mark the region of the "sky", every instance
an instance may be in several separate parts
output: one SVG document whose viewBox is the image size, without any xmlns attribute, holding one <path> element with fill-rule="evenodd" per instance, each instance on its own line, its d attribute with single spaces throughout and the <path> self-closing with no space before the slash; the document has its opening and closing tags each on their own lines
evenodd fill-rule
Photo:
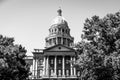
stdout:
<svg viewBox="0 0 120 80">
<path fill-rule="evenodd" d="M 74 38 L 74 42 L 76 43 L 80 41 L 81 40 L 81 36 L 84 24 L 86 18 L 90 18 L 95 15 L 97 15 L 101 17 L 101 18 L 105 16 L 108 13 L 114 13 L 120 11 L 120 0 L 0 0 L 0 34 L 2 34 L 4 36 L 10 37 L 14 37 L 15 41 L 15 44 L 20 44 L 27 49 L 27 55 L 28 55 L 32 56 L 32 54 L 33 49 L 44 49 L 45 45 L 45 36 L 46 38 L 49 34 L 48 30 L 50 27 L 52 21 L 57 15 L 57 11 L 61 6 L 63 17 L 67 20 L 70 30 L 71 28 L 71 36 L 75 37 Z"/>
</svg>

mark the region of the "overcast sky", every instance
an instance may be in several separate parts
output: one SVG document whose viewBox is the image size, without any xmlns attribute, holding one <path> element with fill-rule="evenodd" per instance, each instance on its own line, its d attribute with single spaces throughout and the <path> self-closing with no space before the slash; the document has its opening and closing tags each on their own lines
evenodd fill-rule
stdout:
<svg viewBox="0 0 120 80">
<path fill-rule="evenodd" d="M 17 44 L 21 44 L 28 50 L 27 55 L 32 55 L 31 51 L 32 52 L 34 48 L 43 49 L 44 49 L 45 45 L 45 37 L 47 37 L 49 33 L 48 34 L 48 30 L 50 27 L 51 22 L 57 15 L 57 11 L 59 8 L 59 6 L 61 6 L 63 13 L 63 17 L 67 20 L 69 27 L 71 30 L 71 34 L 75 39 L 75 43 L 79 42 L 81 37 L 80 36 L 82 32 L 83 25 L 86 18 L 89 18 L 93 16 L 93 15 L 97 15 L 101 17 L 105 16 L 108 13 L 114 13 L 120 10 L 120 0 L 0 0 L 0 34 L 1 34 L 8 37 L 14 37 L 15 39 L 15 43 Z"/>
</svg>

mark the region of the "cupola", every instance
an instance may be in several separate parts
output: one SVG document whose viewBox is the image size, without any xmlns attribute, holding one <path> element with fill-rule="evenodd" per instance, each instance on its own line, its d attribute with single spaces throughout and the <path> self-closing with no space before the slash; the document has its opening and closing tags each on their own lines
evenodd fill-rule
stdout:
<svg viewBox="0 0 120 80">
<path fill-rule="evenodd" d="M 57 25 L 64 25 L 64 27 L 68 27 L 67 21 L 65 19 L 62 15 L 62 10 L 60 9 L 56 12 L 58 12 L 58 16 L 54 18 L 51 24 L 51 27 L 55 27 Z"/>
<path fill-rule="evenodd" d="M 65 46 L 71 46 L 74 40 L 73 36 L 72 38 L 70 34 L 70 28 L 69 30 L 68 24 L 64 17 L 62 15 L 62 11 L 63 10 L 59 9 L 57 11 L 58 14 L 56 18 L 54 18 L 50 26 L 49 31 L 49 35 L 50 36 L 46 37 L 45 41 L 46 39 L 46 47 L 50 47 L 58 44 L 61 44 Z"/>
</svg>

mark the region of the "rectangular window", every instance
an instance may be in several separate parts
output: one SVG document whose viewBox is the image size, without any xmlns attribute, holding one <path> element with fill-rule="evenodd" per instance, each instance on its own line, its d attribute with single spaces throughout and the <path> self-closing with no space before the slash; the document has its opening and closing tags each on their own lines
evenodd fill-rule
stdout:
<svg viewBox="0 0 120 80">
<path fill-rule="evenodd" d="M 61 44 L 61 37 L 58 37 L 58 44 Z"/>
<path fill-rule="evenodd" d="M 54 64 L 53 59 L 51 59 L 51 64 Z"/>
<path fill-rule="evenodd" d="M 42 65 L 43 64 L 43 60 L 41 58 L 38 63 L 38 65 Z"/>
<path fill-rule="evenodd" d="M 52 44 L 52 40 L 50 38 L 49 42 L 50 46 Z"/>
<path fill-rule="evenodd" d="M 53 38 L 53 41 L 55 45 L 56 43 L 56 38 Z"/>
<path fill-rule="evenodd" d="M 53 70 L 50 70 L 50 75 L 53 76 L 54 76 L 54 74 Z"/>
<path fill-rule="evenodd" d="M 60 64 L 62 63 L 60 58 L 58 61 L 59 65 Z"/>
<path fill-rule="evenodd" d="M 66 42 L 66 38 L 63 38 L 63 43 L 65 46 Z"/>
<path fill-rule="evenodd" d="M 61 70 L 58 70 L 58 76 L 61 76 Z"/>
<path fill-rule="evenodd" d="M 66 70 L 66 76 L 69 76 L 69 70 Z"/>
</svg>

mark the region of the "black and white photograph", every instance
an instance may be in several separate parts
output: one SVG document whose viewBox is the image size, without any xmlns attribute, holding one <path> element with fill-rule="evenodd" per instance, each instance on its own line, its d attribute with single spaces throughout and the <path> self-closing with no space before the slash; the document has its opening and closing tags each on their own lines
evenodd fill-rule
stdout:
<svg viewBox="0 0 120 80">
<path fill-rule="evenodd" d="M 120 0 L 0 0 L 0 80 L 120 80 Z"/>
</svg>

